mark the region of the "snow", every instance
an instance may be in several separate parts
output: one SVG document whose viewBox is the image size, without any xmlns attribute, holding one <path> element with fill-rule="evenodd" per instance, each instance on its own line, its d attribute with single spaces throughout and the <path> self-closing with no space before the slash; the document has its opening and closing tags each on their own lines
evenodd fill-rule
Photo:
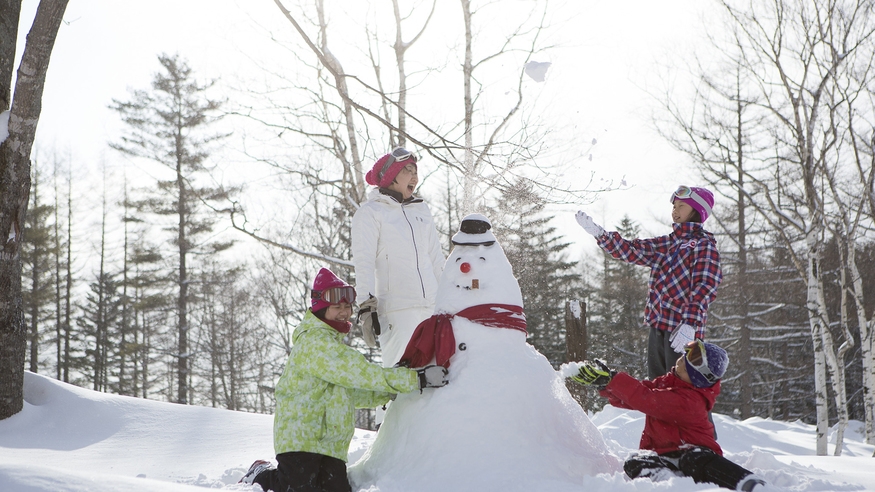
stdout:
<svg viewBox="0 0 875 492">
<path fill-rule="evenodd" d="M 481 324 L 457 315 L 452 323 L 457 350 L 450 363 L 449 386 L 400 395 L 389 407 L 379 433 L 357 429 L 349 450 L 350 476 L 354 492 L 507 491 L 714 491 L 722 489 L 677 476 L 628 480 L 622 470 L 622 461 L 637 448 L 645 418 L 638 412 L 611 408 L 589 416 L 572 400 L 562 380 L 577 371 L 578 363 L 566 363 L 556 372 L 544 357 L 526 343 L 523 331 Z M 193 491 L 205 488 L 259 492 L 261 487 L 236 484 L 254 459 L 273 459 L 272 416 L 173 404 L 95 392 L 29 372 L 25 374 L 24 410 L 0 423 L 0 492 L 60 492 Z M 815 456 L 815 427 L 802 423 L 753 418 L 742 421 L 714 413 L 718 439 L 727 457 L 769 481 L 767 490 L 804 491 L 875 490 L 875 469 L 872 465 L 874 446 L 865 444 L 862 422 L 855 422 L 846 430 L 842 457 Z M 449 255 L 438 294 L 436 313 L 452 313 L 481 303 L 522 304 L 519 288 L 500 245 L 456 247 Z"/>
<path fill-rule="evenodd" d="M 0 145 L 5 141 L 9 134 L 8 131 L 8 122 L 10 113 L 8 109 L 7 111 L 0 112 Z"/>
<path fill-rule="evenodd" d="M 547 71 L 551 64 L 550 62 L 544 62 L 530 61 L 525 65 L 524 70 L 527 76 L 528 76 L 537 82 L 543 82 L 545 79 Z"/>
<path fill-rule="evenodd" d="M 581 361 L 572 361 L 561 365 L 558 371 L 562 377 L 566 378 L 571 377 L 579 373 L 580 367 L 583 365 Z"/>
<path fill-rule="evenodd" d="M 235 483 L 255 459 L 272 457 L 272 416 L 172 404 L 94 392 L 31 373 L 25 373 L 25 408 L 19 414 L 0 422 L 0 490 L 7 492 L 119 492 L 196 491 L 205 488 L 254 492 L 260 489 Z M 772 490 L 801 491 L 832 491 L 875 490 L 875 469 L 872 465 L 873 446 L 864 444 L 861 422 L 852 422 L 847 431 L 842 456 L 815 456 L 815 428 L 809 424 L 755 418 L 739 421 L 724 415 L 714 414 L 720 442 L 728 458 L 758 473 L 773 484 Z M 641 413 L 608 407 L 589 417 L 602 435 L 609 452 L 621 460 L 636 448 L 644 422 Z M 644 478 L 629 482 L 620 471 L 585 477 L 579 491 L 716 491 L 721 489 L 680 477 L 654 483 Z M 350 463 L 359 460 L 375 440 L 376 432 L 357 430 L 349 452 Z M 483 477 L 498 477 L 512 472 L 510 464 L 483 470 Z M 505 415 L 505 409 L 492 409 L 500 419 Z M 433 456 L 436 465 L 450 456 Z M 443 436 L 437 431 L 430 438 L 438 442 Z M 387 492 L 372 488 L 369 492 Z"/>
</svg>

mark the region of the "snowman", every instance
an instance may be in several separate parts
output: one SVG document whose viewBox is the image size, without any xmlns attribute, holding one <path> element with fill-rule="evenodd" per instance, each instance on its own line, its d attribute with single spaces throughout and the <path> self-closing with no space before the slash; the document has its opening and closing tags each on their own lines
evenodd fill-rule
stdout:
<svg viewBox="0 0 875 492">
<path fill-rule="evenodd" d="M 563 376 L 553 369 L 547 359 L 526 342 L 526 328 L 521 291 L 504 252 L 491 230 L 489 219 L 479 213 L 466 216 L 452 239 L 454 247 L 446 262 L 440 282 L 434 315 L 418 325 L 399 364 L 415 367 L 435 363 L 449 368 L 449 384 L 442 388 L 399 395 L 389 408 L 375 440 L 363 457 L 348 469 L 353 489 L 385 492 L 510 491 L 579 491 L 587 476 L 620 471 L 620 461 L 609 453 L 601 435 L 566 389 Z"/>
</svg>

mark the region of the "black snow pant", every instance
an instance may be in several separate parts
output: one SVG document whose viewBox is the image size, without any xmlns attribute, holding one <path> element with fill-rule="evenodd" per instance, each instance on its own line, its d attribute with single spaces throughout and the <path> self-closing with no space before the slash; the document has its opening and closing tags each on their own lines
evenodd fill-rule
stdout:
<svg viewBox="0 0 875 492">
<path fill-rule="evenodd" d="M 752 475 L 752 472 L 706 448 L 694 448 L 689 450 L 679 451 L 659 455 L 653 454 L 637 454 L 630 457 L 624 464 L 624 471 L 631 478 L 645 477 L 650 476 L 661 470 L 666 469 L 677 472 L 694 479 L 696 483 L 712 483 L 722 487 L 735 490 L 740 482 Z"/>
<path fill-rule="evenodd" d="M 653 379 L 667 374 L 675 364 L 680 355 L 674 351 L 669 340 L 671 333 L 666 331 L 651 327 L 649 335 L 647 360 L 648 378 Z"/>
<path fill-rule="evenodd" d="M 266 470 L 255 477 L 254 482 L 259 484 L 265 491 L 284 492 L 351 492 L 351 487 L 348 480 L 346 464 L 342 460 L 324 455 L 306 452 L 290 452 L 277 454 L 278 468 Z"/>
</svg>

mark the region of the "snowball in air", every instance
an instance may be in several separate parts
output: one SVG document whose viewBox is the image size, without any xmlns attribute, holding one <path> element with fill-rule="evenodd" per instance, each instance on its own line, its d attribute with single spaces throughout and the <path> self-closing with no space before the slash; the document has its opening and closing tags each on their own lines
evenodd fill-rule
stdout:
<svg viewBox="0 0 875 492">
<path fill-rule="evenodd" d="M 551 64 L 550 62 L 543 62 L 529 61 L 525 66 L 525 73 L 531 78 L 537 82 L 543 82 L 545 79 L 546 73 Z"/>
</svg>

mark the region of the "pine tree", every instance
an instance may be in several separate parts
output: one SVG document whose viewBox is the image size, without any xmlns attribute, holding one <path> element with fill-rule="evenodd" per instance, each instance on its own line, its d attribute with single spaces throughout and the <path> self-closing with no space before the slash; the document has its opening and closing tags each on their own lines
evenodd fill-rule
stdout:
<svg viewBox="0 0 875 492">
<path fill-rule="evenodd" d="M 213 83 L 202 84 L 194 80 L 191 68 L 177 56 L 165 55 L 158 56 L 163 71 L 155 74 L 151 91 L 133 90 L 131 101 L 114 101 L 113 109 L 119 112 L 128 132 L 119 143 L 112 144 L 113 148 L 131 156 L 143 158 L 160 164 L 169 172 L 166 179 L 158 179 L 157 187 L 146 191 L 147 197 L 137 203 L 140 211 L 169 218 L 165 228 L 174 234 L 169 240 L 175 247 L 177 294 L 176 298 L 177 336 L 175 355 L 177 391 L 175 401 L 184 404 L 189 402 L 190 354 L 189 287 L 195 279 L 189 264 L 195 253 L 215 253 L 231 246 L 230 242 L 210 241 L 217 217 L 203 210 L 205 202 L 218 202 L 228 198 L 230 190 L 214 186 L 202 186 L 197 183 L 210 176 L 207 164 L 211 146 L 226 135 L 206 134 L 207 128 L 217 120 L 221 102 L 208 98 L 206 94 Z"/>
<path fill-rule="evenodd" d="M 160 379 L 164 379 L 158 364 L 163 347 L 161 341 L 169 337 L 167 326 L 172 326 L 171 314 L 174 303 L 172 296 L 168 294 L 169 281 L 162 270 L 162 255 L 157 247 L 148 245 L 142 237 L 136 237 L 128 246 L 130 250 L 127 254 L 126 302 L 129 327 L 129 335 L 122 349 L 128 356 L 130 367 L 129 391 L 132 395 L 147 398 L 151 396 Z M 172 399 L 170 392 L 164 389 L 168 399 Z"/>
<path fill-rule="evenodd" d="M 42 346 L 54 340 L 45 338 L 52 333 L 44 326 L 54 315 L 51 308 L 53 301 L 52 283 L 54 254 L 56 254 L 54 232 L 50 219 L 54 213 L 54 207 L 46 202 L 41 187 L 41 173 L 36 161 L 34 161 L 30 204 L 25 224 L 21 253 L 22 265 L 22 306 L 28 331 L 28 369 L 32 372 L 39 372 L 41 366 L 45 368 L 46 363 L 39 360 Z"/>
<path fill-rule="evenodd" d="M 556 367 L 564 363 L 566 358 L 564 314 L 566 299 L 581 297 L 580 280 L 574 269 L 576 262 L 567 261 L 564 251 L 569 246 L 549 223 L 554 217 L 546 214 L 544 201 L 533 192 L 531 183 L 520 180 L 512 187 L 503 192 L 489 213 L 494 232 L 504 250 L 518 280 L 523 298 L 529 336 L 528 341 Z"/>
<path fill-rule="evenodd" d="M 80 362 L 80 367 L 86 371 L 86 377 L 91 380 L 93 389 L 97 391 L 109 391 L 113 380 L 111 370 L 118 354 L 118 333 L 119 309 L 121 301 L 118 289 L 118 283 L 110 273 L 100 271 L 89 287 L 90 292 L 86 296 L 86 302 L 80 306 L 82 314 L 77 320 L 80 331 L 79 335 L 85 344 L 85 356 Z"/>
<path fill-rule="evenodd" d="M 648 290 L 647 278 L 648 270 L 640 266 L 619 261 L 602 251 L 600 276 L 588 307 L 590 342 L 590 357 L 605 359 L 613 366 L 639 378 L 647 376 L 646 364 L 647 342 L 649 331 L 643 327 L 643 312 Z M 637 238 L 641 230 L 628 216 L 624 216 L 616 230 L 625 238 Z"/>
<path fill-rule="evenodd" d="M 55 168 L 54 193 L 55 197 L 54 242 L 55 255 L 54 256 L 56 321 L 57 379 L 66 382 L 70 382 L 70 372 L 73 366 L 73 348 L 71 344 L 73 333 L 72 319 L 73 315 L 73 281 L 72 264 L 73 260 L 72 249 L 73 238 L 72 234 L 73 212 L 72 174 L 68 161 L 65 220 L 63 225 L 60 216 L 61 191 L 57 179 L 59 170 L 57 164 Z"/>
</svg>

